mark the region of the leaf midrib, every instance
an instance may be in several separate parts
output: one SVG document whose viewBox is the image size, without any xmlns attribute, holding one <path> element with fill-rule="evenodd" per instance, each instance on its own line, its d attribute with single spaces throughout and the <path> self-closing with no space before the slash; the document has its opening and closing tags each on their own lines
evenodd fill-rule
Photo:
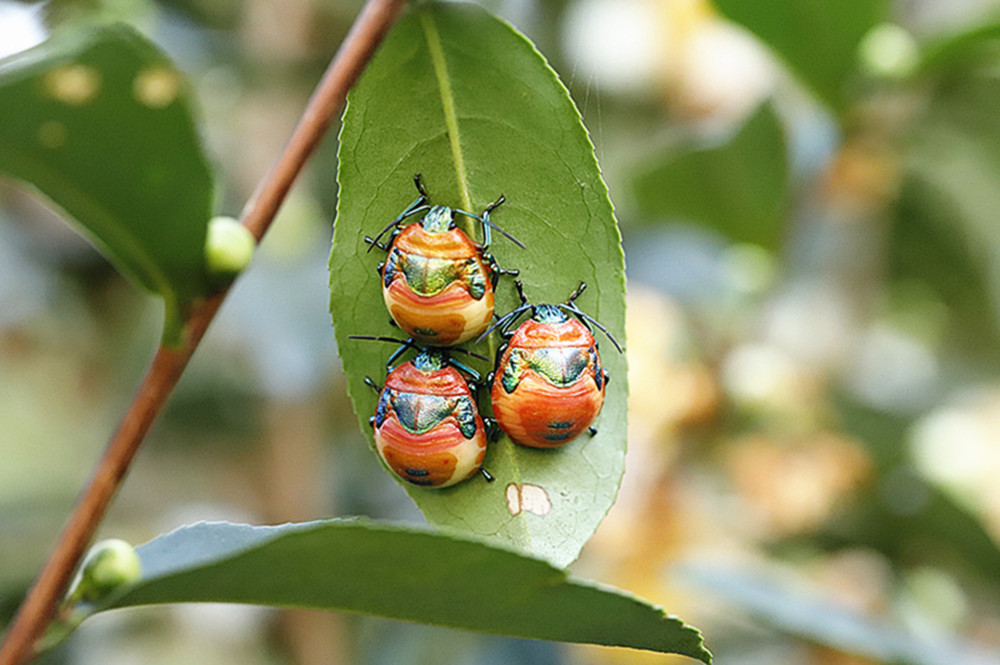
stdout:
<svg viewBox="0 0 1000 665">
<path fill-rule="evenodd" d="M 452 89 L 443 47 L 438 31 L 430 12 L 425 11 L 418 14 L 427 44 L 430 57 L 442 104 L 445 125 L 451 150 L 462 205 L 465 210 L 472 211 L 472 205 L 462 147 L 454 94 Z M 523 484 L 513 442 L 509 441 L 508 445 L 504 447 L 518 486 Z M 531 532 L 524 517 L 511 515 L 511 522 L 519 525 L 524 537 L 528 543 L 531 539 Z M 497 343 L 495 337 L 491 335 L 487 340 L 490 357 L 494 357 L 497 350 Z M 506 439 L 506 435 L 501 436 Z"/>
<path fill-rule="evenodd" d="M 454 98 L 440 37 L 429 12 L 422 12 L 419 16 L 428 46 L 430 56 L 442 103 L 445 124 L 453 158 L 462 206 L 466 210 L 472 210 L 471 197 L 469 191 Z"/>
</svg>

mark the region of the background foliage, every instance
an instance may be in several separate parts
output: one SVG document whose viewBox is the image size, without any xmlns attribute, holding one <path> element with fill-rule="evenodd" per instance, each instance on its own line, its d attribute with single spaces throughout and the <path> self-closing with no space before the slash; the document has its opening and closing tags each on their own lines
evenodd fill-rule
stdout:
<svg viewBox="0 0 1000 665">
<path fill-rule="evenodd" d="M 572 570 L 634 591 L 677 612 L 707 632 L 719 663 L 998 662 L 1000 497 L 998 493 L 998 237 L 994 232 L 1000 136 L 995 38 L 999 8 L 988 0 L 820 3 L 581 0 L 579 2 L 485 2 L 532 37 L 568 84 L 592 134 L 626 238 L 631 441 L 620 500 Z M 298 187 L 247 276 L 239 282 L 112 510 L 105 533 L 140 542 L 180 524 L 208 518 L 269 522 L 356 513 L 416 522 L 421 519 L 404 493 L 375 464 L 348 405 L 327 316 L 326 261 L 334 204 L 335 142 L 331 138 Z M 158 339 L 160 308 L 126 284 L 91 248 L 21 190 L 1 186 L 0 214 L 0 610 L 9 615 L 42 558 Z M 164 47 L 193 82 L 218 175 L 219 212 L 235 214 L 288 135 L 308 92 L 361 3 L 305 0 L 228 2 L 125 0 L 0 2 L 0 46 L 12 49 L 48 28 L 93 20 L 126 19 Z M 190 662 L 527 662 L 618 663 L 660 658 L 633 652 L 517 641 L 355 617 L 199 605 L 95 617 L 52 662 L 106 662 L 111 655 Z M 725 21 L 739 20 L 763 42 Z"/>
</svg>

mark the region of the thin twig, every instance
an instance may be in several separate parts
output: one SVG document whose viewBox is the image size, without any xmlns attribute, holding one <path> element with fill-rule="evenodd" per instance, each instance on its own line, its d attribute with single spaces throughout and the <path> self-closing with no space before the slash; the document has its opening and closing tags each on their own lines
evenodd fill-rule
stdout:
<svg viewBox="0 0 1000 665">
<path fill-rule="evenodd" d="M 228 292 L 224 291 L 198 304 L 186 322 L 183 347 L 177 348 L 160 347 L 134 399 L 98 463 L 89 484 L 82 494 L 50 557 L 22 605 L 0 649 L 0 665 L 20 665 L 34 654 L 34 645 L 51 621 L 72 575 L 122 481 L 144 437 L 164 405 Z M 243 223 L 259 241 L 267 230 L 296 177 L 344 103 L 347 92 L 357 79 L 386 33 L 406 4 L 406 0 L 369 0 L 356 20 L 310 100 L 284 152 L 270 173 L 263 179 L 243 212 Z"/>
</svg>

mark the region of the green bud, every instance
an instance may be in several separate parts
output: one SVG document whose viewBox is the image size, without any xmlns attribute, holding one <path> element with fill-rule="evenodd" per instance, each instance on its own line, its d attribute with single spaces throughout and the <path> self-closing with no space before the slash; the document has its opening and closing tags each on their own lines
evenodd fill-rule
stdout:
<svg viewBox="0 0 1000 665">
<path fill-rule="evenodd" d="M 110 539 L 95 543 L 86 556 L 69 597 L 90 602 L 97 602 L 122 587 L 133 584 L 141 578 L 141 563 L 135 549 L 131 544 L 119 539 Z"/>
<path fill-rule="evenodd" d="M 208 271 L 212 276 L 234 279 L 251 261 L 256 245 L 253 235 L 235 218 L 220 216 L 212 219 L 208 226 L 205 252 Z"/>
</svg>

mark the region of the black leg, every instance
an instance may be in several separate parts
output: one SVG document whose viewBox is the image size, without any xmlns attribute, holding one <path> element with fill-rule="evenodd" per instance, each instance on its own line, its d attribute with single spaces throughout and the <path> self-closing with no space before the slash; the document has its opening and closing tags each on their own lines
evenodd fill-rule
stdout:
<svg viewBox="0 0 1000 665">
<path fill-rule="evenodd" d="M 484 417 L 483 419 L 485 427 L 485 431 L 488 442 L 493 443 L 497 441 L 502 431 L 494 418 Z"/>
<path fill-rule="evenodd" d="M 375 240 L 370 236 L 364 236 L 364 242 L 371 246 L 376 247 L 384 251 L 388 251 L 388 247 L 384 244 Z"/>
<path fill-rule="evenodd" d="M 523 291 L 523 283 L 519 280 L 515 280 L 514 284 L 519 296 L 522 305 L 526 305 L 527 301 L 526 297 Z"/>
<path fill-rule="evenodd" d="M 401 344 L 389 357 L 386 362 L 386 369 L 387 375 L 391 371 L 393 363 L 404 353 L 411 348 L 416 348 L 411 337 L 401 343 Z"/>
<path fill-rule="evenodd" d="M 421 196 L 425 199 L 429 198 L 426 192 L 422 183 L 422 174 L 418 173 L 414 175 L 414 183 L 417 189 Z"/>
</svg>

